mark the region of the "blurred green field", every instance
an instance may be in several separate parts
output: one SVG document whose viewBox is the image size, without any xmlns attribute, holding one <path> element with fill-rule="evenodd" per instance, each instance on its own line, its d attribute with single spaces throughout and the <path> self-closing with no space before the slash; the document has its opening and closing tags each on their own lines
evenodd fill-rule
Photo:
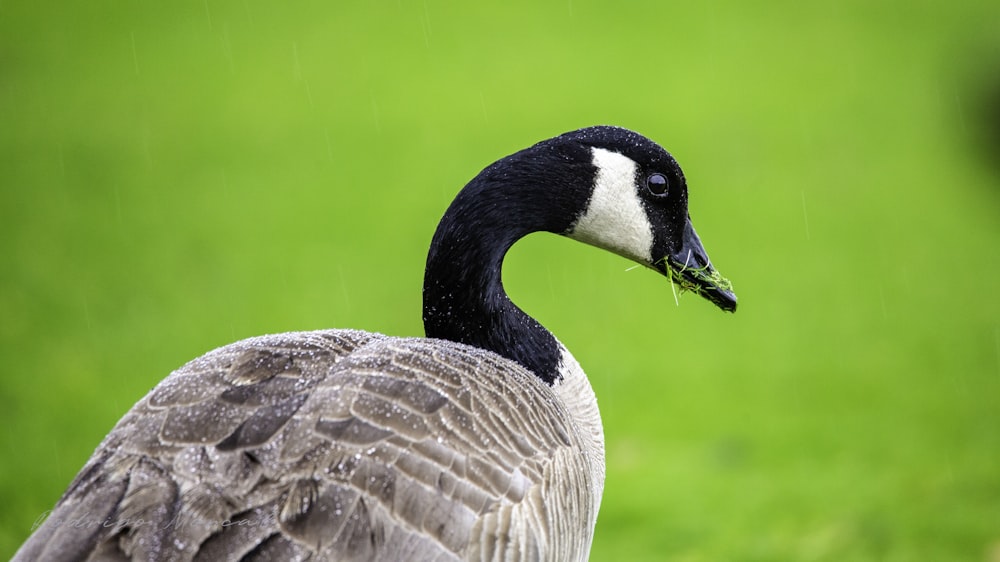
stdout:
<svg viewBox="0 0 1000 562">
<path fill-rule="evenodd" d="M 580 126 L 606 123 L 635 128 L 671 149 L 688 175 L 693 220 L 716 266 L 734 282 L 741 308 L 733 317 L 688 294 L 676 305 L 666 280 L 614 256 L 553 236 L 534 235 L 513 248 L 504 275 L 513 298 L 565 342 L 590 374 L 601 404 L 608 445 L 608 477 L 592 559 L 642 561 L 887 561 L 1000 560 L 1000 147 L 1000 89 L 1000 5 L 995 0 L 944 2 L 611 3 L 585 0 L 475 3 L 199 1 L 41 4 L 6 0 L 0 3 L 0 253 L 0 558 L 10 556 L 120 416 L 173 368 L 219 345 L 261 333 L 349 326 L 397 335 L 420 335 L 420 287 L 425 252 L 437 220 L 456 191 L 485 165 L 528 144 Z"/>
</svg>

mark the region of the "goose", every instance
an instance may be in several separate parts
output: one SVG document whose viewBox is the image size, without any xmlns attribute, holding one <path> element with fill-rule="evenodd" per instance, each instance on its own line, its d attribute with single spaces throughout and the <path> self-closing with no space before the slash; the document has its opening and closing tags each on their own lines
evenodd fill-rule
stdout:
<svg viewBox="0 0 1000 562">
<path fill-rule="evenodd" d="M 562 134 L 498 160 L 473 178 L 457 195 L 440 222 L 430 244 L 423 290 L 424 339 L 338 329 L 252 337 L 211 351 L 174 371 L 128 411 L 101 443 L 51 511 L 16 554 L 14 560 L 552 560 L 587 560 L 603 490 L 606 469 L 603 430 L 594 392 L 580 365 L 557 338 L 509 300 L 501 280 L 501 263 L 512 244 L 529 233 L 546 230 L 614 252 L 654 270 L 729 312 L 737 303 L 731 284 L 714 269 L 689 219 L 686 181 L 675 159 L 655 142 L 622 127 L 594 126 Z"/>
</svg>

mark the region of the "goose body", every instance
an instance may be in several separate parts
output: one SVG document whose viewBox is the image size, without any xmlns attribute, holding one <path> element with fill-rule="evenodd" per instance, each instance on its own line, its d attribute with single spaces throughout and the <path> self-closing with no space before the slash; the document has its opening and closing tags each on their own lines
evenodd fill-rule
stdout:
<svg viewBox="0 0 1000 562">
<path fill-rule="evenodd" d="M 578 363 L 558 340 L 508 299 L 499 276 L 503 257 L 513 243 L 530 232 L 549 230 L 616 252 L 660 272 L 729 311 L 735 309 L 735 296 L 711 265 L 689 221 L 684 178 L 672 157 L 652 141 L 623 128 L 593 127 L 555 137 L 507 157 L 486 168 L 459 193 L 439 225 L 428 258 L 424 290 L 425 338 L 402 338 L 345 329 L 290 333 L 248 339 L 214 350 L 174 371 L 128 412 L 103 441 L 45 520 L 16 554 L 15 560 L 585 560 L 589 553 L 604 483 L 604 437 L 594 392 Z"/>
</svg>

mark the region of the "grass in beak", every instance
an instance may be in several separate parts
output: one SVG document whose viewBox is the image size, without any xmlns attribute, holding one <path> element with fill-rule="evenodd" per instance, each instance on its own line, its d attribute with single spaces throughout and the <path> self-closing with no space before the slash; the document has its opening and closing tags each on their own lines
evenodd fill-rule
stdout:
<svg viewBox="0 0 1000 562">
<path fill-rule="evenodd" d="M 688 268 L 685 264 L 678 269 L 671 267 L 670 259 L 664 258 L 667 265 L 666 270 L 671 283 L 672 291 L 674 291 L 675 302 L 679 302 L 676 287 L 680 286 L 680 294 L 689 291 L 702 296 L 707 288 L 706 284 L 719 290 L 733 292 L 732 283 L 717 271 L 707 266 L 700 268 Z"/>
</svg>

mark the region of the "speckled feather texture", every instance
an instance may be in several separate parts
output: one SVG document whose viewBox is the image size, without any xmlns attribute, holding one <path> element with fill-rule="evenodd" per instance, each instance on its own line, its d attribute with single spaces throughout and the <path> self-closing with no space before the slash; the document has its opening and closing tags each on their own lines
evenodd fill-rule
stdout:
<svg viewBox="0 0 1000 562">
<path fill-rule="evenodd" d="M 244 340 L 213 351 L 175 371 L 126 414 L 88 461 L 47 519 L 16 555 L 15 560 L 533 560 L 584 560 L 588 555 L 603 477 L 603 455 L 594 454 L 556 392 L 522 367 L 490 352 L 442 340 L 397 338 L 355 331 L 333 330 L 272 335 Z"/>
</svg>

